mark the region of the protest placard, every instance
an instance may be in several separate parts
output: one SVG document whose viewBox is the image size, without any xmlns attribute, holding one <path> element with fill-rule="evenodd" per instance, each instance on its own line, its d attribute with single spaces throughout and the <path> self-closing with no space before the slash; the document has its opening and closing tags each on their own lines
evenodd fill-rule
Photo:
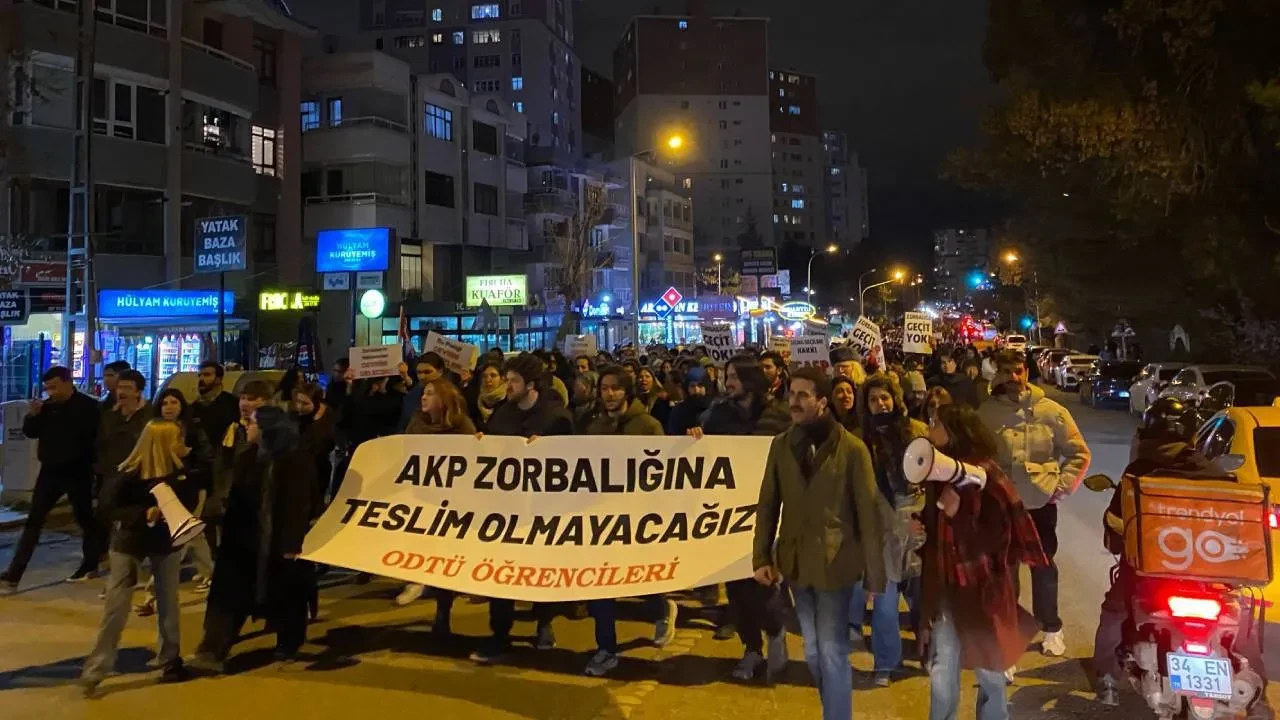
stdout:
<svg viewBox="0 0 1280 720">
<path fill-rule="evenodd" d="M 870 362 L 884 368 L 883 344 L 880 327 L 866 316 L 860 316 L 849 336 L 849 344 L 860 356 L 864 363 Z"/>
<path fill-rule="evenodd" d="M 791 339 L 791 356 L 789 365 L 792 369 L 811 366 L 821 368 L 826 374 L 831 374 L 830 351 L 830 342 L 826 334 L 815 334 L 798 336 Z"/>
<path fill-rule="evenodd" d="M 930 340 L 933 334 L 931 318 L 927 314 L 918 312 L 906 312 L 903 330 L 903 352 L 908 353 L 932 354 L 932 346 Z"/>
<path fill-rule="evenodd" d="M 350 365 L 356 379 L 364 379 L 393 376 L 399 375 L 399 366 L 402 361 L 402 350 L 399 344 L 392 345 L 373 345 L 352 347 L 348 354 Z"/>
<path fill-rule="evenodd" d="M 703 342 L 706 348 L 708 355 L 717 366 L 723 367 L 728 360 L 741 352 L 741 348 L 735 344 L 733 326 L 726 324 L 703 324 L 701 327 Z"/>
<path fill-rule="evenodd" d="M 479 348 L 475 345 L 448 338 L 433 331 L 429 331 L 424 344 L 425 352 L 436 352 L 441 356 L 449 370 L 458 373 L 474 370 L 479 354 Z"/>
<path fill-rule="evenodd" d="M 772 437 L 628 437 L 624 436 L 544 437 L 530 444 L 525 438 L 504 436 L 394 435 L 360 444 L 337 497 L 304 539 L 304 559 L 479 596 L 539 602 L 576 601 L 661 594 L 751 577 L 756 506 Z"/>
<path fill-rule="evenodd" d="M 792 353 L 792 339 L 782 335 L 775 335 L 770 338 L 769 349 L 780 354 L 783 358 L 784 364 L 790 362 Z"/>
<path fill-rule="evenodd" d="M 574 359 L 580 356 L 585 356 L 594 359 L 598 353 L 598 342 L 596 337 L 593 333 L 592 335 L 573 335 L 565 337 L 564 346 L 564 356 L 572 363 Z"/>
</svg>

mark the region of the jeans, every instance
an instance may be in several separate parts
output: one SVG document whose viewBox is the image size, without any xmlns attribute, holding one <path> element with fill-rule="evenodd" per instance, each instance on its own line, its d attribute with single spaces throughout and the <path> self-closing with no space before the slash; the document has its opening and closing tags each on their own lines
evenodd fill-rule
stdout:
<svg viewBox="0 0 1280 720">
<path fill-rule="evenodd" d="M 807 588 L 793 588 L 795 610 L 803 639 L 805 658 L 820 695 L 823 720 L 850 720 L 852 716 L 852 675 L 849 662 L 848 610 L 854 590 L 853 586 L 835 590 L 823 591 Z"/>
<path fill-rule="evenodd" d="M 876 595 L 873 601 L 871 625 L 871 648 L 874 659 L 874 672 L 889 672 L 897 670 L 902 663 L 902 646 L 899 607 L 899 584 L 889 580 L 886 584 L 885 592 Z M 865 616 L 866 599 L 863 584 L 860 582 L 853 586 L 852 597 L 849 609 L 849 624 L 860 632 Z M 913 599 L 908 595 L 909 602 Z"/>
<path fill-rule="evenodd" d="M 23 530 L 7 572 L 8 579 L 16 583 L 20 580 L 34 552 L 47 516 L 64 494 L 69 498 L 75 520 L 82 530 L 82 554 L 81 570 L 92 570 L 98 567 L 104 530 L 94 522 L 92 493 L 93 479 L 90 469 L 63 468 L 46 465 L 41 468 L 33 491 L 32 502 Z"/>
<path fill-rule="evenodd" d="M 595 637 L 597 650 L 602 650 L 616 654 L 618 650 L 616 630 L 617 604 L 616 599 L 599 599 L 586 602 L 588 613 L 593 619 L 595 626 Z M 643 599 L 645 611 L 652 616 L 655 622 L 661 618 L 664 610 L 662 595 L 654 595 Z"/>
<path fill-rule="evenodd" d="M 100 682 L 114 667 L 119 641 L 130 615 L 132 598 L 142 559 L 112 550 L 109 554 L 109 577 L 107 583 L 104 613 L 94 648 L 86 659 L 82 675 L 84 680 L 95 683 Z M 162 555 L 153 555 L 148 557 L 157 591 L 157 615 L 159 630 L 158 664 L 167 666 L 180 659 L 180 610 L 178 594 L 180 562 L 179 554 L 173 552 Z"/>
<path fill-rule="evenodd" d="M 514 624 L 515 601 L 508 599 L 490 598 L 489 621 L 490 627 L 494 640 L 502 644 L 509 644 L 511 630 Z M 534 603 L 533 608 L 538 630 L 551 625 L 556 607 L 554 604 L 540 603 Z"/>
<path fill-rule="evenodd" d="M 1128 564 L 1121 561 L 1115 571 L 1115 575 L 1101 605 L 1097 631 L 1095 637 L 1093 666 L 1096 677 L 1108 676 L 1118 682 L 1121 678 L 1121 670 L 1116 653 L 1123 641 L 1124 623 L 1128 615 L 1128 599 L 1135 591 L 1135 575 Z"/>
<path fill-rule="evenodd" d="M 1058 516 L 1058 509 L 1056 504 L 1051 503 L 1039 508 L 1028 510 L 1039 535 L 1045 555 L 1050 561 L 1049 565 L 1030 569 L 1032 588 L 1032 612 L 1041 630 L 1047 633 L 1062 631 L 1063 624 L 1059 616 L 1058 599 L 1058 588 L 1059 574 L 1054 558 L 1059 545 L 1056 532 Z M 1020 574 L 1015 574 L 1015 592 L 1021 592 L 1018 583 Z"/>
<path fill-rule="evenodd" d="M 763 655 L 764 643 L 762 632 L 771 638 L 784 631 L 782 620 L 770 605 L 771 594 L 779 590 L 764 587 L 752 578 L 727 583 L 726 588 L 728 596 L 730 615 L 734 618 L 738 635 L 746 651 Z"/>
<path fill-rule="evenodd" d="M 929 671 L 930 677 L 930 697 L 929 720 L 956 720 L 959 707 L 961 687 L 961 644 L 953 618 L 948 611 L 943 610 L 932 625 L 931 645 L 933 657 Z M 979 669 L 974 672 L 979 685 L 975 720 L 1008 720 L 1009 716 L 1006 699 L 1006 680 L 1002 671 Z"/>
</svg>

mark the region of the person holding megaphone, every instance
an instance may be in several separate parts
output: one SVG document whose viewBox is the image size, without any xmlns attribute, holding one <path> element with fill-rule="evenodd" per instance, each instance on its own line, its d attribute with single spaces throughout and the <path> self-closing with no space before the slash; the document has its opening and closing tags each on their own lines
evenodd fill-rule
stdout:
<svg viewBox="0 0 1280 720">
<path fill-rule="evenodd" d="M 976 411 L 964 403 L 939 406 L 927 438 L 917 438 L 907 447 L 902 463 L 906 481 L 925 490 L 925 504 L 913 532 L 923 535 L 919 641 L 922 658 L 930 658 L 930 720 L 955 720 L 959 709 L 962 668 L 974 669 L 978 683 L 976 720 L 1008 720 L 1005 669 L 1016 662 L 1037 630 L 1033 617 L 1019 606 L 1014 580 L 1020 562 L 1034 568 L 1049 564 L 1033 522 L 1013 486 L 997 464 L 998 445 L 994 433 L 983 424 Z"/>
<path fill-rule="evenodd" d="M 187 678 L 180 654 L 180 611 L 178 593 L 181 554 L 175 552 L 175 546 L 204 528 L 178 504 L 172 487 L 183 481 L 184 458 L 191 452 L 185 444 L 182 426 L 172 421 L 154 418 L 145 425 L 131 452 L 106 479 L 100 497 L 101 516 L 111 524 L 111 541 L 104 613 L 95 646 L 86 659 L 80 682 L 86 695 L 92 698 L 99 684 L 113 668 L 120 638 L 130 614 L 130 606 L 143 560 L 149 563 L 155 584 L 160 646 L 155 664 L 162 668 L 161 682 L 177 682 Z M 161 508 L 176 515 L 167 519 Z"/>
</svg>

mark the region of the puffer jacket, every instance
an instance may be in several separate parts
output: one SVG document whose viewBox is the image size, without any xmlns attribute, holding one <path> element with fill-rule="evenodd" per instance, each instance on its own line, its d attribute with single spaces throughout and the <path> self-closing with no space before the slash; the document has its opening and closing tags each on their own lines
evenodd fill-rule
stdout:
<svg viewBox="0 0 1280 720">
<path fill-rule="evenodd" d="M 625 435 L 660 436 L 664 434 L 662 424 L 648 413 L 644 404 L 638 399 L 632 399 L 622 415 L 615 418 L 602 409 L 586 425 L 584 435 Z"/>
<path fill-rule="evenodd" d="M 1075 492 L 1089 467 L 1091 455 L 1084 438 L 1070 414 L 1064 407 L 1046 397 L 1044 391 L 1035 385 L 1030 385 L 1015 398 L 1003 392 L 992 395 L 979 409 L 980 419 L 997 435 L 999 448 L 998 463 L 1011 480 L 1028 510 L 1039 508 Z"/>
</svg>

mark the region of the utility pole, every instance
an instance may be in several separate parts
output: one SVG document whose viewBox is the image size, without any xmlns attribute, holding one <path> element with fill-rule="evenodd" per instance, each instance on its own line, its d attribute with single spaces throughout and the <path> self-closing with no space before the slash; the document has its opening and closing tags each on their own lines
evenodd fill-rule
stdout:
<svg viewBox="0 0 1280 720">
<path fill-rule="evenodd" d="M 75 63 L 75 94 L 74 98 L 75 128 L 72 138 L 73 148 L 69 187 L 69 214 L 68 218 L 66 292 L 62 345 L 62 359 L 68 369 L 74 368 L 76 317 L 81 311 L 75 295 L 77 283 L 84 295 L 83 318 L 85 340 L 81 356 L 85 390 L 91 389 L 94 380 L 96 347 L 96 293 L 93 283 L 92 252 L 94 211 L 91 163 L 91 149 L 93 133 L 93 96 L 96 32 L 96 3 L 80 2 L 78 6 L 78 33 Z"/>
</svg>

